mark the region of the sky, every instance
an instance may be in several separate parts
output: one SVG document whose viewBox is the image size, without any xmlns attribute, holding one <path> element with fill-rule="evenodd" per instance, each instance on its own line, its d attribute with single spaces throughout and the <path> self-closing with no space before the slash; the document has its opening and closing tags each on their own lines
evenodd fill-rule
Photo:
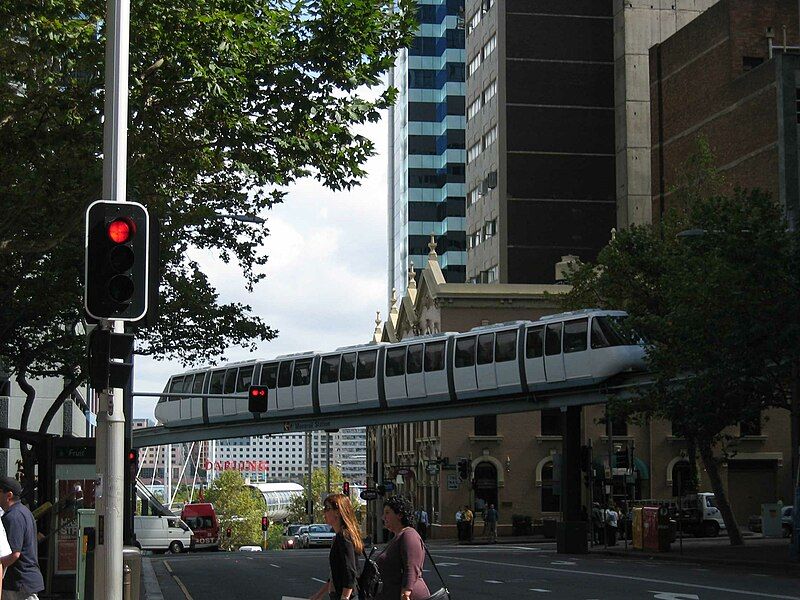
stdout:
<svg viewBox="0 0 800 600">
<path fill-rule="evenodd" d="M 303 179 L 291 188 L 285 201 L 264 214 L 270 233 L 265 244 L 269 260 L 265 268 L 266 277 L 248 294 L 236 264 L 226 264 L 208 252 L 193 254 L 220 294 L 220 302 L 238 301 L 249 304 L 255 313 L 280 334 L 274 340 L 260 344 L 255 354 L 237 347 L 229 349 L 220 362 L 273 357 L 283 354 L 314 350 L 330 350 L 342 346 L 368 342 L 374 333 L 376 310 L 385 317 L 387 277 L 387 211 L 386 206 L 387 134 L 385 110 L 381 121 L 359 127 L 357 131 L 374 141 L 376 154 L 364 165 L 367 173 L 360 186 L 345 192 L 333 192 L 312 179 Z M 136 357 L 134 391 L 139 392 L 161 392 L 169 376 L 185 370 L 178 361 L 157 361 L 149 357 Z M 154 398 L 134 398 L 134 418 L 153 418 Z"/>
</svg>

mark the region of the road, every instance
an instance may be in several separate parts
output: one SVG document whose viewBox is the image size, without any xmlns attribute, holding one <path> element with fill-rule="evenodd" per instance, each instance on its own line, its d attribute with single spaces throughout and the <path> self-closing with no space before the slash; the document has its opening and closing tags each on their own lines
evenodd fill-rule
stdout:
<svg viewBox="0 0 800 600">
<path fill-rule="evenodd" d="M 542 598 L 580 600 L 634 599 L 666 600 L 717 600 L 769 598 L 800 600 L 799 579 L 755 572 L 750 569 L 708 568 L 689 563 L 664 562 L 631 558 L 612 558 L 596 554 L 575 557 L 556 554 L 552 544 L 511 546 L 433 546 L 431 550 L 455 600 L 491 598 L 504 599 Z M 327 549 L 284 552 L 193 554 L 152 558 L 152 563 L 165 600 L 217 600 L 221 598 L 286 600 L 309 597 L 328 576 Z M 432 590 L 438 589 L 441 583 L 428 562 L 425 568 L 425 578 Z"/>
</svg>

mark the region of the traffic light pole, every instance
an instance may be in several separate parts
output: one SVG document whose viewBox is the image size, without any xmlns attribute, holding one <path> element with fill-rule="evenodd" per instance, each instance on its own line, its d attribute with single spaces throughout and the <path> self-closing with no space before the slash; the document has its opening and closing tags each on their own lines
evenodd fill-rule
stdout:
<svg viewBox="0 0 800 600">
<path fill-rule="evenodd" d="M 97 502 L 98 528 L 98 564 L 95 569 L 94 597 L 106 600 L 122 600 L 123 584 L 124 443 L 125 425 L 123 389 L 105 389 L 100 392 L 97 434 L 98 442 L 98 470 L 101 486 L 101 495 Z M 103 163 L 103 200 L 121 202 L 126 202 L 126 179 L 130 0 L 107 0 L 106 29 L 104 132 Z M 116 333 L 124 333 L 124 323 L 120 321 L 104 321 L 99 325 Z"/>
</svg>

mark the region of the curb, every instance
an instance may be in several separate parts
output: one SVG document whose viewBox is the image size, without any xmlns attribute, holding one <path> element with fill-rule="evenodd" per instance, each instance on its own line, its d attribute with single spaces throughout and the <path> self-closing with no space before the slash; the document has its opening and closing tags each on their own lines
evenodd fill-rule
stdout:
<svg viewBox="0 0 800 600">
<path fill-rule="evenodd" d="M 596 550 L 590 553 L 626 559 L 648 560 L 681 563 L 689 563 L 725 567 L 747 567 L 757 570 L 762 570 L 789 575 L 800 578 L 800 563 L 784 562 L 770 562 L 754 560 L 717 558 L 713 557 L 700 557 L 693 555 L 682 555 L 670 552 L 666 553 L 646 553 L 638 551 L 632 552 L 604 550 Z"/>
<path fill-rule="evenodd" d="M 145 600 L 164 600 L 163 595 L 157 580 L 150 557 L 142 557 L 142 580 Z"/>
</svg>

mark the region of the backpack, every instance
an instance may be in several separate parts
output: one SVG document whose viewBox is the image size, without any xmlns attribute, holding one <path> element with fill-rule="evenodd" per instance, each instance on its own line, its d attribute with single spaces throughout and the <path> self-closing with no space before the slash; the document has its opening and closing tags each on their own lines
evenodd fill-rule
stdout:
<svg viewBox="0 0 800 600">
<path fill-rule="evenodd" d="M 358 596 L 359 600 L 374 600 L 380 593 L 383 587 L 382 579 L 376 562 L 371 558 L 377 548 L 373 547 L 368 557 L 365 550 L 362 553 L 364 557 L 364 565 L 360 574 L 357 580 L 358 586 Z"/>
</svg>

